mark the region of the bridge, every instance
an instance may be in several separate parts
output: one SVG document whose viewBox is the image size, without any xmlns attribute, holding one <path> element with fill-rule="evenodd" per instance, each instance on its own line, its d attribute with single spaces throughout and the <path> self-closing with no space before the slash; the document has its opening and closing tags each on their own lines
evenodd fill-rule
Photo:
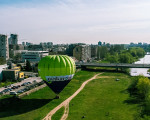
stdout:
<svg viewBox="0 0 150 120">
<path fill-rule="evenodd" d="M 104 67 L 119 68 L 150 68 L 150 64 L 134 64 L 120 63 L 76 63 L 76 66 L 79 68 L 94 67 Z"/>
</svg>

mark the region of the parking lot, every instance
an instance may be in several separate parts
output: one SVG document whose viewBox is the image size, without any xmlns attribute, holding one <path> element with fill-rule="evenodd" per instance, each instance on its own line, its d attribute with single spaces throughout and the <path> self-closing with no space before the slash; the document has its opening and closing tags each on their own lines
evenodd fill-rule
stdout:
<svg viewBox="0 0 150 120">
<path fill-rule="evenodd" d="M 25 79 L 20 82 L 15 83 L 7 86 L 3 87 L 0 88 L 0 95 L 4 95 L 9 94 L 15 95 L 21 93 L 22 93 L 31 89 L 43 83 L 42 79 L 39 77 L 31 77 L 26 79 Z"/>
</svg>

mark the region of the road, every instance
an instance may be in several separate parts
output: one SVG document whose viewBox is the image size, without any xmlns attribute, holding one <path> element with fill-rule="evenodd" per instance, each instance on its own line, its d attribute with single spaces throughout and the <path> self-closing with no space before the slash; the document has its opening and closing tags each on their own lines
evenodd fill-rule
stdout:
<svg viewBox="0 0 150 120">
<path fill-rule="evenodd" d="M 82 84 L 80 88 L 71 96 L 59 105 L 49 112 L 45 118 L 42 120 L 51 120 L 51 118 L 58 110 L 64 106 L 65 108 L 64 114 L 63 115 L 61 119 L 62 120 L 66 120 L 68 116 L 69 110 L 69 104 L 72 99 L 79 93 L 80 93 L 80 91 L 84 88 L 87 83 L 95 79 L 98 75 L 102 74 L 103 73 L 98 73 L 100 74 L 97 74 L 93 77 L 87 80 L 83 83 Z"/>
</svg>

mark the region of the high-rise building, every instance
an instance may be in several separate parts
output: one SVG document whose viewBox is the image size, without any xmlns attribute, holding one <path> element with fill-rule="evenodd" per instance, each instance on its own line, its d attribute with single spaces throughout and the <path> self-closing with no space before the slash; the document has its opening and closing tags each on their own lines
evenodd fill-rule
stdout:
<svg viewBox="0 0 150 120">
<path fill-rule="evenodd" d="M 49 48 L 53 46 L 53 43 L 51 42 L 47 42 L 48 49 Z"/>
<path fill-rule="evenodd" d="M 100 42 L 99 40 L 98 45 L 101 46 L 102 44 L 101 40 Z"/>
<path fill-rule="evenodd" d="M 103 42 L 103 46 L 105 46 L 105 44 L 107 43 Z"/>
<path fill-rule="evenodd" d="M 9 58 L 9 48 L 7 35 L 4 35 L 0 34 L 0 57 L 2 57 L 6 59 L 7 61 Z"/>
<path fill-rule="evenodd" d="M 32 45 L 32 43 L 28 42 L 26 42 L 26 46 Z"/>
<path fill-rule="evenodd" d="M 92 58 L 96 58 L 97 57 L 97 53 L 98 49 L 99 46 L 95 45 L 91 45 L 91 56 Z"/>
<path fill-rule="evenodd" d="M 91 57 L 91 47 L 88 45 L 80 45 L 76 46 L 73 50 L 73 58 L 74 56 L 77 60 L 85 62 L 90 61 Z"/>
<path fill-rule="evenodd" d="M 11 34 L 9 40 L 8 38 L 9 44 L 16 45 L 18 44 L 18 35 L 16 34 Z"/>
<path fill-rule="evenodd" d="M 25 42 L 22 42 L 22 45 L 25 46 Z"/>
</svg>

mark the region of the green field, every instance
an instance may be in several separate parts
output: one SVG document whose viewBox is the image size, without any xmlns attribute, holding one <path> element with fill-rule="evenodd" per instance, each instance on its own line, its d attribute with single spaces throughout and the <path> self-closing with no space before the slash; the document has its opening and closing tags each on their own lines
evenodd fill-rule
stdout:
<svg viewBox="0 0 150 120">
<path fill-rule="evenodd" d="M 83 90 L 70 102 L 69 113 L 68 119 L 66 120 L 78 120 L 82 119 L 89 120 L 137 120 L 139 115 L 138 114 L 138 105 L 136 104 L 130 104 L 126 101 L 130 98 L 129 94 L 126 89 L 127 89 L 131 81 L 131 77 L 122 73 L 105 73 L 101 75 L 103 78 L 96 79 L 87 84 Z M 116 81 L 116 78 L 120 79 L 120 81 Z"/>
<path fill-rule="evenodd" d="M 78 72 L 77 72 L 73 79 L 71 81 L 60 94 L 60 99 L 54 99 L 55 95 L 48 87 L 46 87 L 31 94 L 21 99 L 17 99 L 11 98 L 0 99 L 0 120 L 39 120 L 45 117 L 50 110 L 51 110 L 62 102 L 74 93 L 81 85 L 84 81 L 90 78 L 96 74 L 96 72 L 80 71 Z"/>
<path fill-rule="evenodd" d="M 139 109 L 138 104 L 132 104 L 128 102 L 127 102 L 130 98 L 129 94 L 126 89 L 127 89 L 130 84 L 131 80 L 131 77 L 122 73 L 106 72 L 100 75 L 99 76 L 99 77 L 103 77 L 94 80 L 88 83 L 82 91 L 70 102 L 69 109 L 69 115 L 67 120 L 78 120 L 82 119 L 89 120 L 138 120 L 139 116 L 139 112 L 138 114 Z M 80 87 L 83 82 L 98 73 L 99 72 L 78 71 L 72 80 L 67 86 L 60 94 L 60 99 L 53 99 L 55 98 L 55 94 L 47 87 L 46 87 L 31 94 L 22 98 L 23 99 L 6 98 L 0 99 L 0 113 L 0 120 L 40 120 L 46 116 L 48 112 L 58 105 L 70 96 Z M 63 114 L 64 108 L 61 108 L 60 110 L 55 113 L 52 117 L 52 120 L 59 120 Z M 117 77 L 121 81 L 116 81 Z M 12 101 L 13 102 L 8 102 L 8 101 Z M 1 103 L 5 103 L 4 105 Z"/>
<path fill-rule="evenodd" d="M 60 120 L 62 116 L 64 113 L 65 108 L 63 107 L 61 108 L 52 116 L 52 120 Z"/>
</svg>

